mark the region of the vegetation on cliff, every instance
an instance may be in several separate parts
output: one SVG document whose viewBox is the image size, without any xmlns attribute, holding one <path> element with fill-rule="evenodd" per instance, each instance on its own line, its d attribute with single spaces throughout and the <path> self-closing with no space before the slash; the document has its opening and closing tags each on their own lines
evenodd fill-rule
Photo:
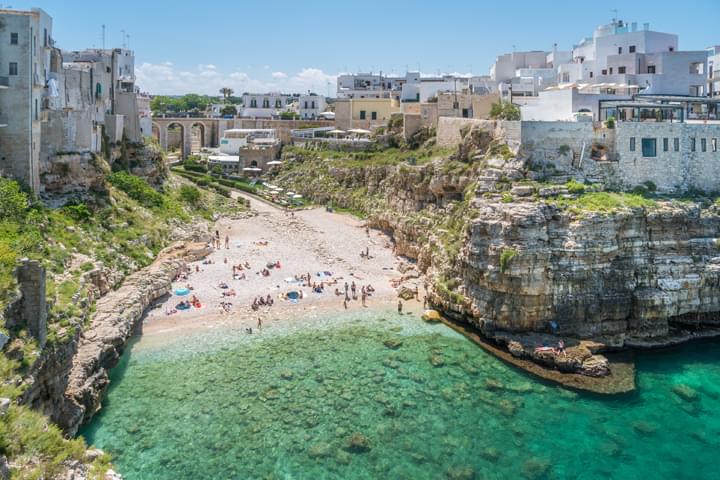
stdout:
<svg viewBox="0 0 720 480">
<path fill-rule="evenodd" d="M 121 171 L 107 175 L 106 194 L 88 194 L 71 201 L 61 208 L 49 208 L 14 181 L 0 177 L 0 312 L 4 311 L 17 293 L 13 271 L 19 259 L 25 257 L 41 261 L 48 273 L 46 285 L 49 308 L 48 317 L 48 348 L 73 338 L 76 331 L 86 325 L 93 311 L 93 297 L 88 295 L 89 285 L 84 276 L 91 270 L 107 270 L 116 283 L 124 276 L 149 264 L 154 258 L 179 232 L 188 230 L 193 224 L 223 212 L 231 212 L 243 207 L 222 196 L 191 186 L 176 178 L 171 178 L 157 191 L 143 179 Z M 6 329 L 0 313 L 0 332 L 10 338 L 0 354 L 0 397 L 10 399 L 13 403 L 6 414 L 0 414 L 0 457 L 5 456 L 9 460 L 14 478 L 50 478 L 70 462 L 77 461 L 86 464 L 84 443 L 80 440 L 70 441 L 64 439 L 60 431 L 43 416 L 15 403 L 26 387 L 24 377 L 41 354 L 38 344 L 24 328 L 12 331 Z M 94 459 L 98 476 L 107 464 L 107 458 Z"/>
</svg>

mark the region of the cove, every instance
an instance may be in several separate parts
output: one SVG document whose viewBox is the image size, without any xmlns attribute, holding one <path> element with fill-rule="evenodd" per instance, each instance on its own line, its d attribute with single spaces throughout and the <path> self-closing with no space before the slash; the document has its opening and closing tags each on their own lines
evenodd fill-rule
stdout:
<svg viewBox="0 0 720 480">
<path fill-rule="evenodd" d="M 638 354 L 638 390 L 632 394 L 610 398 L 577 393 L 538 381 L 492 357 L 444 325 L 428 325 L 413 317 L 373 311 L 342 315 L 294 329 L 269 326 L 264 333 L 249 335 L 236 331 L 203 332 L 158 343 L 140 339 L 129 349 L 111 375 L 112 383 L 101 412 L 80 432 L 89 442 L 110 452 L 119 471 L 128 479 L 196 479 L 200 478 L 277 479 L 384 478 L 406 479 L 529 478 L 637 478 L 645 474 L 657 478 L 716 478 L 720 425 L 720 351 L 714 343 L 701 343 L 664 351 Z"/>
</svg>

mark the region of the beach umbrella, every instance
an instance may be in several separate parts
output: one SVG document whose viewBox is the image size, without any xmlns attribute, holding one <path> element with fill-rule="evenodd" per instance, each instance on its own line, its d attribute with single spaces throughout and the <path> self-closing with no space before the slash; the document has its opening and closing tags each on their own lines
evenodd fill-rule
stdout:
<svg viewBox="0 0 720 480">
<path fill-rule="evenodd" d="M 280 161 L 271 161 L 266 164 L 272 166 L 276 165 L 280 165 L 284 162 Z"/>
<path fill-rule="evenodd" d="M 292 196 L 294 197 L 292 198 L 298 199 L 302 198 L 302 195 L 298 194 L 296 194 Z"/>
<path fill-rule="evenodd" d="M 286 195 L 291 196 L 295 194 L 295 192 L 290 191 L 286 193 L 288 194 Z"/>
<path fill-rule="evenodd" d="M 350 133 L 364 135 L 372 133 L 368 130 L 364 129 L 351 129 L 347 131 Z"/>
<path fill-rule="evenodd" d="M 284 189 L 279 187 L 276 187 L 275 191 L 276 190 L 277 192 L 281 192 L 285 190 Z"/>
</svg>

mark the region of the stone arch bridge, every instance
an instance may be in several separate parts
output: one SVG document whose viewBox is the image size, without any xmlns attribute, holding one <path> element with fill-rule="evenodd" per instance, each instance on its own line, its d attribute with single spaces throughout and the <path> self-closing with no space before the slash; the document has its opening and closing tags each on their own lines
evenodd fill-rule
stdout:
<svg viewBox="0 0 720 480">
<path fill-rule="evenodd" d="M 218 118 L 184 118 L 152 117 L 152 134 L 159 142 L 161 147 L 167 151 L 169 144 L 169 132 L 171 128 L 177 126 L 180 130 L 180 147 L 182 158 L 186 158 L 193 150 L 193 139 L 196 147 L 205 148 L 213 148 L 218 146 L 225 130 L 234 128 L 253 129 L 277 129 L 279 139 L 284 143 L 289 143 L 291 139 L 291 130 L 301 128 L 335 126 L 335 121 L 317 120 L 280 120 L 245 118 L 224 119 Z M 193 137 L 193 128 L 197 134 Z"/>
</svg>

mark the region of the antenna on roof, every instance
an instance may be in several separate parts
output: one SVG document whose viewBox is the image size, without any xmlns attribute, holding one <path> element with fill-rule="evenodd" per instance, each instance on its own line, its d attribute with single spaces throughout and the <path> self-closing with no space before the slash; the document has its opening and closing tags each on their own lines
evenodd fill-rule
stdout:
<svg viewBox="0 0 720 480">
<path fill-rule="evenodd" d="M 102 24 L 102 45 L 103 51 L 106 47 L 105 41 L 106 35 L 106 25 L 104 24 Z"/>
<path fill-rule="evenodd" d="M 126 45 L 126 32 L 123 28 L 123 30 L 121 30 L 122 38 L 122 48 L 125 49 Z"/>
<path fill-rule="evenodd" d="M 614 15 L 611 22 L 616 23 L 618 19 L 618 10 L 616 9 L 612 9 L 611 12 L 613 12 Z"/>
<path fill-rule="evenodd" d="M 129 51 L 130 47 L 130 34 L 128 34 L 126 35 L 127 41 L 127 48 Z"/>
</svg>

